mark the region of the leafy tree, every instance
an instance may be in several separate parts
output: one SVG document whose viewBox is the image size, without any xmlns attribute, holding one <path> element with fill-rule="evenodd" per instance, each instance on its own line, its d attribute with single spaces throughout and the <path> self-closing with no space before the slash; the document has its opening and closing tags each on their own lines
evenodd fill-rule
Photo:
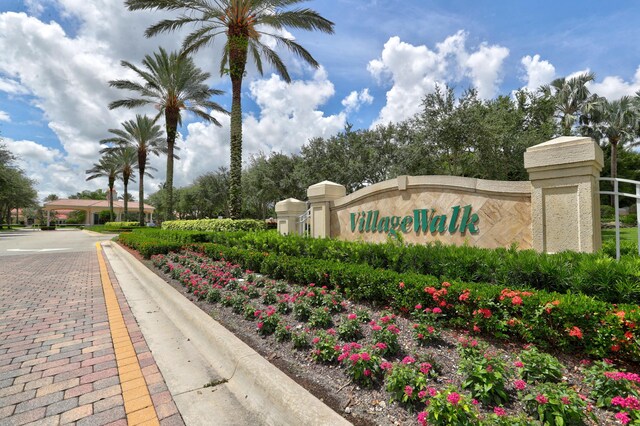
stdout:
<svg viewBox="0 0 640 426">
<path fill-rule="evenodd" d="M 263 42 L 262 36 L 267 36 L 292 52 L 314 67 L 320 66 L 306 49 L 292 39 L 281 35 L 280 30 L 290 28 L 309 30 L 317 30 L 327 33 L 333 33 L 334 24 L 308 8 L 289 9 L 293 6 L 306 0 L 217 0 L 213 1 L 195 0 L 125 0 L 129 10 L 156 9 L 172 11 L 181 9 L 182 13 L 177 19 L 165 19 L 146 29 L 145 36 L 150 37 L 159 33 L 176 30 L 186 25 L 194 25 L 196 29 L 186 37 L 183 43 L 183 50 L 188 53 L 194 52 L 212 43 L 224 34 L 226 38 L 220 66 L 220 74 L 229 74 L 232 83 L 231 136 L 231 176 L 229 197 L 231 217 L 237 218 L 241 215 L 242 137 L 242 121 L 241 98 L 242 85 L 248 56 L 253 57 L 259 73 L 263 74 L 262 57 L 266 59 L 286 82 L 291 81 L 287 68 L 277 53 Z"/>
<path fill-rule="evenodd" d="M 549 84 L 541 87 L 540 90 L 544 95 L 550 97 L 555 102 L 557 117 L 561 125 L 563 136 L 570 136 L 573 128 L 576 123 L 581 124 L 588 122 L 588 115 L 598 103 L 599 98 L 592 95 L 586 85 L 595 79 L 595 74 L 590 72 L 570 78 L 563 77 L 556 79 Z"/>
<path fill-rule="evenodd" d="M 140 226 L 144 226 L 144 176 L 153 177 L 146 170 L 149 168 L 148 163 L 150 154 L 159 155 L 162 153 L 167 153 L 168 149 L 162 133 L 161 127 L 158 125 L 149 116 L 136 115 L 136 119 L 126 121 L 122 123 L 122 129 L 108 129 L 114 136 L 110 138 L 104 139 L 100 142 L 109 146 L 100 151 L 101 153 L 116 149 L 120 149 L 124 147 L 129 147 L 137 152 L 137 167 L 139 175 L 139 216 L 138 218 Z"/>
<path fill-rule="evenodd" d="M 4 221 L 10 225 L 11 221 L 11 210 L 16 209 L 32 207 L 37 205 L 37 193 L 34 188 L 35 182 L 27 177 L 23 171 L 14 164 L 18 158 L 12 154 L 4 144 L 0 144 L 0 225 Z"/>
<path fill-rule="evenodd" d="M 45 202 L 51 201 L 55 201 L 59 199 L 59 196 L 56 194 L 48 194 L 44 199 Z"/>
<path fill-rule="evenodd" d="M 94 191 L 88 190 L 84 190 L 75 194 L 69 196 L 68 198 L 71 199 L 95 200 L 104 200 L 108 199 L 108 195 L 106 191 L 100 188 Z"/>
<path fill-rule="evenodd" d="M 625 96 L 620 99 L 612 101 L 602 98 L 594 111 L 593 118 L 593 123 L 589 129 L 592 136 L 599 141 L 605 141 L 611 146 L 610 167 L 610 173 L 612 178 L 617 178 L 617 158 L 618 148 L 625 144 L 634 142 L 636 135 L 639 117 L 631 97 Z"/>
<path fill-rule="evenodd" d="M 135 178 L 133 177 L 134 171 L 137 167 L 137 157 L 138 157 L 136 148 L 132 146 L 122 146 L 124 147 L 119 147 L 111 151 L 120 167 L 121 171 L 121 178 L 123 182 L 124 192 L 125 196 L 121 198 L 124 200 L 124 216 L 128 218 L 128 204 L 129 198 L 125 195 L 128 194 L 128 187 L 129 181 L 135 182 Z"/>
<path fill-rule="evenodd" d="M 196 66 L 192 58 L 173 52 L 169 54 L 161 48 L 152 56 L 146 55 L 143 61 L 144 70 L 126 61 L 121 62 L 122 66 L 133 71 L 142 78 L 143 83 L 126 80 L 115 80 L 108 83 L 113 87 L 138 93 L 138 97 L 114 101 L 109 105 L 110 109 L 121 107 L 134 108 L 150 105 L 155 106 L 159 110 L 156 120 L 163 114 L 165 118 L 167 149 L 167 166 L 166 171 L 167 193 L 166 217 L 171 218 L 173 214 L 173 172 L 174 150 L 178 125 L 182 125 L 182 111 L 186 110 L 207 121 L 220 127 L 220 123 L 207 110 L 227 113 L 220 105 L 210 100 L 211 96 L 220 95 L 222 91 L 209 88 L 204 82 L 211 76 Z"/>
<path fill-rule="evenodd" d="M 90 180 L 103 177 L 107 177 L 108 181 L 109 194 L 108 196 L 109 204 L 110 220 L 113 221 L 114 214 L 113 211 L 113 201 L 114 185 L 116 180 L 121 174 L 121 168 L 114 154 L 108 153 L 101 157 L 98 163 L 95 163 L 91 169 L 86 170 L 86 174 L 91 175 L 85 179 Z"/>
</svg>

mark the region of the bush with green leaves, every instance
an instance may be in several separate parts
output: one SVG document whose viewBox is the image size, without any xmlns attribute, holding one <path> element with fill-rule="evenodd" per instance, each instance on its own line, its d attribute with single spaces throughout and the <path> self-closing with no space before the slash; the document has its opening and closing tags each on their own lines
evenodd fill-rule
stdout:
<svg viewBox="0 0 640 426">
<path fill-rule="evenodd" d="M 257 313 L 257 330 L 260 335 L 265 336 L 270 335 L 275 333 L 280 325 L 281 321 L 281 317 L 280 317 L 272 306 L 270 306 L 265 309 L 258 312 L 254 312 L 255 316 Z"/>
<path fill-rule="evenodd" d="M 597 407 L 609 407 L 613 398 L 620 396 L 640 396 L 640 375 L 633 373 L 628 373 L 623 370 L 616 368 L 612 363 L 605 361 L 597 361 L 585 369 L 585 381 L 592 389 L 590 396 L 594 399 Z"/>
<path fill-rule="evenodd" d="M 337 332 L 340 339 L 347 341 L 356 341 L 362 337 L 362 331 L 360 326 L 361 322 L 356 313 L 351 313 L 346 316 L 342 316 Z"/>
<path fill-rule="evenodd" d="M 320 362 L 331 363 L 337 360 L 341 348 L 336 337 L 332 334 L 325 331 L 319 331 L 312 340 L 312 348 L 311 355 L 315 362 Z"/>
<path fill-rule="evenodd" d="M 310 348 L 311 342 L 310 333 L 305 330 L 301 330 L 303 331 L 292 332 L 291 339 L 293 344 L 293 348 L 297 350 L 302 350 Z"/>
<path fill-rule="evenodd" d="M 587 409 L 586 397 L 581 397 L 575 390 L 564 383 L 542 383 L 529 388 L 529 392 L 522 398 L 527 412 L 535 419 L 546 425 L 553 426 L 576 425 L 585 425 L 587 417 L 595 418 Z"/>
<path fill-rule="evenodd" d="M 561 380 L 564 367 L 554 356 L 540 351 L 534 346 L 531 346 L 519 353 L 519 360 L 514 364 L 517 368 L 520 375 L 524 380 L 530 383 L 545 382 L 558 382 Z"/>
<path fill-rule="evenodd" d="M 467 357 L 461 356 L 460 366 L 459 370 L 463 377 L 462 388 L 470 391 L 472 396 L 484 404 L 491 406 L 499 405 L 509 402 L 509 397 L 506 389 L 506 385 L 509 373 L 503 360 L 496 356 L 491 356 L 486 353 L 482 356 Z"/>
<path fill-rule="evenodd" d="M 393 364 L 391 367 L 387 366 L 387 373 L 385 379 L 385 388 L 390 395 L 392 401 L 397 401 L 412 407 L 418 405 L 425 397 L 427 391 L 428 381 L 433 373 L 431 364 L 425 362 L 421 363 L 417 362 L 413 357 L 407 356 L 401 362 Z"/>
<path fill-rule="evenodd" d="M 430 425 L 465 426 L 478 424 L 479 420 L 479 415 L 477 407 L 473 402 L 471 398 L 452 387 L 440 391 L 432 390 L 428 390 L 428 406 L 425 411 L 420 412 L 417 417 L 418 423 L 423 426 Z"/>
<path fill-rule="evenodd" d="M 376 348 L 364 348 L 359 344 L 352 342 L 344 345 L 341 349 L 342 352 L 337 359 L 342 362 L 347 373 L 355 383 L 363 387 L 370 387 L 379 382 L 382 376 L 382 369 L 381 367 L 382 359 L 379 352 Z"/>
<path fill-rule="evenodd" d="M 166 221 L 162 223 L 162 229 L 167 230 L 207 231 L 219 232 L 238 231 L 261 231 L 266 230 L 266 224 L 264 221 L 248 219 L 235 220 L 231 219 L 200 219 L 196 220 L 180 220 Z"/>
<path fill-rule="evenodd" d="M 332 317 L 330 313 L 328 308 L 324 307 L 318 307 L 313 309 L 308 319 L 307 324 L 312 328 L 317 328 L 315 329 L 324 328 L 329 328 L 332 324 Z"/>
<path fill-rule="evenodd" d="M 291 340 L 292 337 L 291 326 L 287 325 L 282 322 L 278 322 L 280 323 L 277 325 L 274 333 L 275 339 L 278 342 L 285 342 Z"/>
</svg>

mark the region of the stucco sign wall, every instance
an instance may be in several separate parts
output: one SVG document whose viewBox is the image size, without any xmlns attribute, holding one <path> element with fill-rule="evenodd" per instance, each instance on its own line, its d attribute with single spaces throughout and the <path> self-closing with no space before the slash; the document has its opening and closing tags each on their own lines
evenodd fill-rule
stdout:
<svg viewBox="0 0 640 426">
<path fill-rule="evenodd" d="M 603 153 L 598 144 L 590 138 L 572 137 L 560 137 L 529 148 L 525 152 L 524 163 L 531 180 L 520 182 L 494 181 L 448 176 L 403 176 L 370 186 L 348 195 L 344 186 L 327 181 L 310 186 L 307 191 L 308 203 L 293 199 L 284 200 L 276 204 L 279 233 L 304 233 L 317 238 L 329 237 L 352 241 L 385 242 L 389 236 L 401 235 L 406 242 L 420 244 L 438 241 L 448 244 L 466 244 L 487 248 L 508 247 L 515 243 L 519 249 L 532 248 L 541 252 L 559 252 L 565 250 L 596 252 L 601 246 L 598 179 L 603 166 Z"/>
<path fill-rule="evenodd" d="M 387 237 L 402 234 L 404 241 L 422 244 L 435 241 L 457 244 L 467 243 L 485 248 L 507 247 L 514 243 L 520 248 L 531 248 L 531 182 L 499 182 L 447 176 L 402 176 L 398 178 L 376 184 L 334 201 L 330 209 L 331 237 L 352 241 L 356 240 L 378 242 L 386 241 Z"/>
</svg>

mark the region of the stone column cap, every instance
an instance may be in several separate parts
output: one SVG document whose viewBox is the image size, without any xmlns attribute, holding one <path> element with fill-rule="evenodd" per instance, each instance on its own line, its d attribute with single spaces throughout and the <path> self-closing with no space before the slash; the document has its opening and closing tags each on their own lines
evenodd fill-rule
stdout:
<svg viewBox="0 0 640 426">
<path fill-rule="evenodd" d="M 527 170 L 542 168 L 559 168 L 574 167 L 589 164 L 589 163 L 600 171 L 604 164 L 603 152 L 599 145 L 591 138 L 587 137 L 571 137 L 563 136 L 551 140 L 528 148 L 524 155 L 524 165 Z"/>
<path fill-rule="evenodd" d="M 324 181 L 310 186 L 307 190 L 307 195 L 310 201 L 331 201 L 340 198 L 344 197 L 346 194 L 346 188 L 342 185 L 332 182 L 328 181 Z"/>
<path fill-rule="evenodd" d="M 287 213 L 294 214 L 303 214 L 307 209 L 307 203 L 294 198 L 290 198 L 276 203 L 275 208 L 276 213 L 287 214 Z"/>
</svg>

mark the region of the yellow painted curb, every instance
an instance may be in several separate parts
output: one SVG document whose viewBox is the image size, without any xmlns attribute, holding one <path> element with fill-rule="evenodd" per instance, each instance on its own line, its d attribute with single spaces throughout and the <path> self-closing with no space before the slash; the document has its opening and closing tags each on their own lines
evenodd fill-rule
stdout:
<svg viewBox="0 0 640 426">
<path fill-rule="evenodd" d="M 100 273 L 113 343 L 118 367 L 118 371 L 127 418 L 128 425 L 149 424 L 160 424 L 151 399 L 147 385 L 145 381 L 130 337 L 112 284 L 110 280 L 101 245 L 98 241 L 96 244 Z"/>
</svg>

